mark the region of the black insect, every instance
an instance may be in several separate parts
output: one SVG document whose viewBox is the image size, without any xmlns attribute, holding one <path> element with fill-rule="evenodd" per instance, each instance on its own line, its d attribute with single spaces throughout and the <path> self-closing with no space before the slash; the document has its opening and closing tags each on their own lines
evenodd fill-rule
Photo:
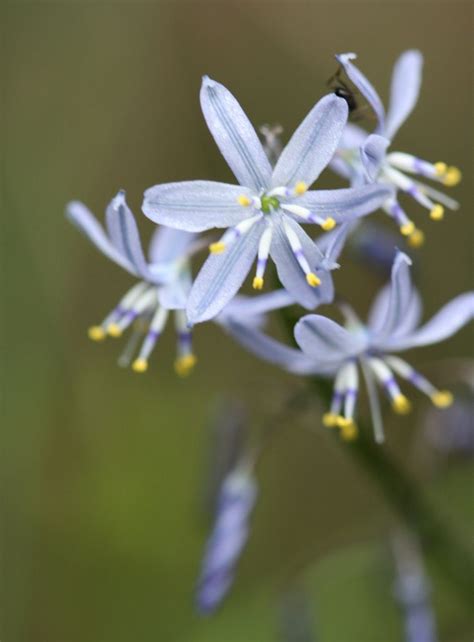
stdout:
<svg viewBox="0 0 474 642">
<path fill-rule="evenodd" d="M 359 110 L 359 104 L 354 92 L 345 81 L 341 78 L 342 71 L 342 67 L 340 66 L 334 75 L 328 79 L 327 84 L 333 91 L 335 95 L 345 100 L 348 106 L 350 115 Z"/>
</svg>

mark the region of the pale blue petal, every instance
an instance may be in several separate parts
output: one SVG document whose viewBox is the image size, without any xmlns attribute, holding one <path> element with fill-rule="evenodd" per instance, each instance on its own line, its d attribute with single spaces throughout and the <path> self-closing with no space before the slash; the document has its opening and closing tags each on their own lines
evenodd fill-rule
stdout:
<svg viewBox="0 0 474 642">
<path fill-rule="evenodd" d="M 251 297 L 247 296 L 236 296 L 232 300 L 222 311 L 216 320 L 225 324 L 228 319 L 244 324 L 254 324 L 258 322 L 259 326 L 264 319 L 264 315 L 269 312 L 293 305 L 296 302 L 286 290 L 282 289 L 265 294 Z"/>
<path fill-rule="evenodd" d="M 240 184 L 253 189 L 257 192 L 268 187 L 272 171 L 270 164 L 255 130 L 236 99 L 224 86 L 204 75 L 202 84 L 200 97 L 202 110 L 208 126 L 221 152 Z"/>
<path fill-rule="evenodd" d="M 352 123 L 348 122 L 345 127 L 338 146 L 338 149 L 343 150 L 358 150 L 367 138 L 369 134 L 365 130 L 358 126 Z"/>
<path fill-rule="evenodd" d="M 316 242 L 320 250 L 324 251 L 325 258 L 322 264 L 328 269 L 334 269 L 339 267 L 337 261 L 343 250 L 348 235 L 355 227 L 357 223 L 349 223 L 343 224 L 334 230 L 321 236 L 332 235 L 328 238 L 323 240 L 324 250 L 322 250 L 321 243 L 319 239 Z"/>
<path fill-rule="evenodd" d="M 361 334 L 348 331 L 337 323 L 323 316 L 311 314 L 303 317 L 296 325 L 294 333 L 297 343 L 305 353 L 323 364 L 337 364 L 350 357 L 358 354 L 366 346 L 366 338 Z"/>
<path fill-rule="evenodd" d="M 256 257 L 259 241 L 266 224 L 263 218 L 253 225 L 250 230 L 231 243 L 223 253 L 210 255 L 205 262 L 195 280 L 188 300 L 187 313 L 190 323 L 203 322 L 216 316 L 233 297 L 238 291 L 246 277 Z"/>
<path fill-rule="evenodd" d="M 124 192 L 120 191 L 112 200 L 107 207 L 106 212 L 106 223 L 109 236 L 113 244 L 119 253 L 126 258 L 133 268 L 136 274 L 141 276 L 146 279 L 150 276 L 148 271 L 148 267 L 144 255 L 136 222 L 134 217 L 126 202 Z"/>
<path fill-rule="evenodd" d="M 408 299 L 406 309 L 398 327 L 393 332 L 393 336 L 404 336 L 414 330 L 418 325 L 420 321 L 422 313 L 422 303 L 420 295 L 416 289 L 412 286 L 411 295 Z M 381 290 L 377 296 L 370 310 L 367 324 L 370 329 L 372 334 L 375 336 L 382 332 L 387 315 L 391 297 L 391 284 Z"/>
<path fill-rule="evenodd" d="M 402 252 L 398 251 L 392 267 L 391 277 L 391 281 L 385 302 L 383 296 L 377 301 L 373 310 L 370 315 L 370 329 L 377 338 L 373 340 L 378 344 L 400 330 L 398 329 L 403 326 L 405 315 L 410 305 L 413 295 L 413 289 L 410 272 L 411 260 L 407 255 Z"/>
<path fill-rule="evenodd" d="M 460 295 L 447 304 L 429 321 L 423 326 L 411 334 L 396 338 L 387 337 L 387 339 L 384 343 L 384 349 L 394 351 L 404 350 L 410 348 L 428 345 L 440 342 L 450 337 L 458 331 L 465 325 L 474 318 L 474 292 L 468 292 Z"/>
<path fill-rule="evenodd" d="M 190 272 L 189 268 L 183 268 L 178 273 L 176 277 L 158 289 L 158 296 L 160 305 L 166 309 L 170 310 L 179 309 L 185 309 L 191 288 L 192 284 L 191 272 Z"/>
<path fill-rule="evenodd" d="M 388 139 L 382 136 L 375 134 L 371 134 L 366 140 L 360 149 L 361 160 L 368 178 L 371 181 L 375 181 L 378 175 L 386 155 L 386 151 L 391 142 Z"/>
<path fill-rule="evenodd" d="M 411 113 L 417 102 L 421 84 L 422 77 L 423 57 L 420 51 L 414 50 L 408 50 L 403 53 L 396 62 L 393 73 L 392 78 L 389 108 L 387 115 L 385 129 L 385 134 L 388 138 L 392 139 L 400 127 Z"/>
<path fill-rule="evenodd" d="M 191 244 L 196 237 L 196 234 L 163 226 L 157 228 L 152 236 L 149 247 L 149 258 L 150 262 L 164 264 L 173 262 L 185 256 Z"/>
<path fill-rule="evenodd" d="M 393 193 L 393 189 L 386 185 L 372 184 L 353 188 L 330 190 L 318 190 L 310 191 L 298 198 L 297 203 L 307 208 L 313 213 L 323 218 L 331 217 L 338 223 L 348 222 L 372 212 L 382 205 Z"/>
<path fill-rule="evenodd" d="M 252 208 L 242 206 L 236 201 L 240 195 L 251 196 L 251 192 L 247 189 L 238 186 L 209 181 L 184 181 L 157 185 L 146 190 L 142 207 L 144 214 L 153 221 L 173 228 L 190 232 L 199 232 L 214 228 L 224 228 L 233 226 L 252 215 Z"/>
<path fill-rule="evenodd" d="M 320 304 L 332 301 L 334 292 L 331 274 L 320 267 L 325 258 L 315 244 L 299 225 L 291 217 L 286 217 L 286 222 L 296 233 L 301 244 L 303 252 L 312 270 L 321 280 L 321 284 L 314 288 L 308 285 L 305 274 L 301 268 L 291 248 L 283 227 L 281 215 L 273 215 L 273 233 L 270 254 L 276 265 L 279 280 L 295 301 L 307 309 L 313 309 Z"/>
<path fill-rule="evenodd" d="M 340 62 L 350 80 L 367 100 L 373 109 L 378 119 L 378 126 L 377 131 L 384 133 L 385 121 L 385 111 L 381 99 L 373 86 L 366 77 L 351 61 L 357 58 L 356 54 L 352 53 L 347 53 L 336 55 L 336 59 Z"/>
<path fill-rule="evenodd" d="M 300 125 L 281 154 L 273 171 L 272 186 L 292 186 L 301 181 L 309 185 L 313 183 L 332 158 L 336 150 L 347 120 L 348 108 L 345 100 L 334 95 L 330 94 L 321 99 L 313 108 Z"/>
<path fill-rule="evenodd" d="M 68 204 L 66 208 L 66 216 L 78 229 L 86 235 L 89 239 L 103 254 L 129 272 L 135 275 L 135 271 L 128 261 L 121 254 L 114 246 L 106 234 L 104 230 L 90 211 L 84 204 L 78 201 L 73 201 Z"/>
<path fill-rule="evenodd" d="M 268 336 L 256 328 L 229 319 L 223 326 L 228 333 L 232 336 L 244 347 L 253 354 L 270 363 L 277 365 L 290 372 L 302 375 L 327 373 L 332 371 L 331 366 L 327 367 L 320 367 L 316 361 L 296 348 L 292 348 Z"/>
</svg>

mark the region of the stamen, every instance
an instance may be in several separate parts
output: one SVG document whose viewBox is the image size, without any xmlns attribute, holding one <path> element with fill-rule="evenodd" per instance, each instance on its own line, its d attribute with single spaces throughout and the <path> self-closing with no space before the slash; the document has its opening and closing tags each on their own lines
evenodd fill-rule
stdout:
<svg viewBox="0 0 474 642">
<path fill-rule="evenodd" d="M 175 371 L 179 376 L 184 377 L 189 375 L 197 362 L 196 356 L 192 352 L 192 332 L 188 326 L 186 314 L 183 310 L 175 310 L 175 324 L 178 340 L 178 356 L 175 362 Z"/>
<path fill-rule="evenodd" d="M 435 173 L 440 177 L 446 174 L 448 167 L 446 163 L 442 162 L 435 162 L 434 165 Z"/>
<path fill-rule="evenodd" d="M 269 254 L 272 236 L 272 226 L 268 224 L 261 237 L 258 248 L 256 276 L 253 280 L 253 288 L 257 290 L 262 290 L 264 283 L 264 276 Z"/>
<path fill-rule="evenodd" d="M 91 326 L 88 330 L 88 335 L 90 339 L 94 341 L 99 342 L 104 340 L 106 336 L 106 333 L 102 326 Z"/>
<path fill-rule="evenodd" d="M 179 376 L 184 377 L 189 375 L 194 367 L 197 361 L 197 359 L 194 354 L 188 354 L 177 358 L 175 362 L 175 371 Z"/>
<path fill-rule="evenodd" d="M 415 227 L 414 223 L 412 221 L 408 221 L 408 222 L 400 227 L 400 232 L 405 236 L 410 236 L 414 233 L 416 228 Z"/>
<path fill-rule="evenodd" d="M 216 242 L 209 245 L 209 250 L 211 254 L 219 254 L 223 252 L 226 248 L 226 246 L 224 242 L 220 241 L 221 242 Z"/>
<path fill-rule="evenodd" d="M 430 218 L 433 220 L 442 220 L 444 216 L 444 209 L 442 205 L 438 204 L 437 204 L 431 209 L 430 214 Z"/>
<path fill-rule="evenodd" d="M 311 272 L 310 272 L 306 274 L 306 280 L 310 287 L 318 287 L 321 283 L 321 279 L 315 274 Z"/>
<path fill-rule="evenodd" d="M 132 367 L 135 372 L 145 372 L 148 366 L 148 359 L 163 329 L 168 317 L 168 310 L 159 306 L 158 306 L 150 323 L 148 331 L 137 359 L 133 362 Z"/>
<path fill-rule="evenodd" d="M 368 361 L 369 365 L 384 388 L 391 400 L 393 410 L 399 414 L 407 414 L 411 409 L 411 405 L 408 399 L 402 394 L 398 385 L 391 371 L 385 362 L 378 358 L 371 357 Z"/>
<path fill-rule="evenodd" d="M 417 228 L 415 228 L 408 238 L 408 242 L 409 246 L 413 248 L 417 248 L 423 245 L 425 239 L 423 231 Z"/>
<path fill-rule="evenodd" d="M 311 270 L 302 248 L 301 244 L 295 232 L 285 221 L 284 224 L 284 230 L 293 253 L 302 270 L 306 275 L 307 283 L 312 287 L 317 287 L 322 282 Z"/>
<path fill-rule="evenodd" d="M 432 394 L 431 399 L 434 405 L 440 408 L 446 408 L 452 405 L 454 399 L 452 393 L 446 390 L 438 391 Z"/>
<path fill-rule="evenodd" d="M 389 166 L 383 170 L 386 176 L 393 184 L 416 200 L 419 204 L 431 211 L 435 205 L 418 186 L 412 179 L 406 176 L 401 172 Z"/>
<path fill-rule="evenodd" d="M 120 327 L 117 323 L 110 323 L 107 327 L 107 334 L 112 337 L 117 338 L 121 336 L 122 335 L 122 331 Z"/>
<path fill-rule="evenodd" d="M 353 441 L 357 437 L 358 433 L 358 429 L 356 423 L 351 419 L 346 419 L 341 417 L 339 420 L 338 425 L 340 429 L 340 435 L 343 440 L 348 441 Z"/>
<path fill-rule="evenodd" d="M 348 370 L 348 364 L 344 364 L 339 369 L 336 375 L 334 383 L 332 400 L 329 412 L 324 414 L 322 420 L 324 426 L 332 428 L 338 426 L 339 416 L 342 408 L 342 404 L 344 397 L 344 391 L 346 387 L 346 383 Z"/>
<path fill-rule="evenodd" d="M 260 213 L 255 216 L 246 218 L 233 228 L 228 229 L 219 241 L 211 244 L 209 247 L 211 254 L 219 254 L 225 251 L 229 245 L 246 232 L 263 216 Z"/>
<path fill-rule="evenodd" d="M 245 195 L 240 195 L 237 200 L 240 205 L 244 207 L 247 207 L 251 205 L 252 204 L 252 200 L 248 197 Z"/>
<path fill-rule="evenodd" d="M 144 373 L 148 368 L 148 361 L 144 359 L 140 358 L 138 358 L 132 363 L 132 368 L 135 372 L 140 373 Z"/>
<path fill-rule="evenodd" d="M 460 170 L 456 167 L 452 166 L 453 167 L 449 167 L 443 179 L 443 184 L 450 187 L 455 186 L 462 180 L 462 174 Z"/>
<path fill-rule="evenodd" d="M 396 222 L 399 226 L 402 234 L 408 236 L 412 233 L 415 228 L 414 223 L 409 220 L 405 212 L 398 202 L 394 199 L 389 199 L 382 207 L 387 213 L 394 218 Z"/>
<path fill-rule="evenodd" d="M 337 222 L 332 218 L 328 217 L 324 219 L 318 215 L 314 214 L 308 209 L 299 205 L 291 204 L 281 204 L 280 207 L 284 210 L 289 212 L 297 216 L 310 223 L 315 223 L 321 226 L 322 230 L 328 231 L 334 228 Z"/>
<path fill-rule="evenodd" d="M 453 395 L 448 391 L 440 391 L 429 381 L 424 376 L 418 372 L 409 364 L 397 356 L 385 356 L 385 360 L 393 370 L 406 380 L 410 382 L 419 390 L 428 396 L 437 407 L 444 408 L 450 406 L 453 401 Z"/>
<path fill-rule="evenodd" d="M 303 195 L 308 189 L 308 187 L 306 183 L 302 181 L 298 181 L 295 186 L 294 191 L 296 195 Z"/>
<path fill-rule="evenodd" d="M 323 414 L 322 421 L 324 426 L 332 428 L 332 427 L 336 427 L 338 424 L 338 415 L 330 412 Z"/>
</svg>

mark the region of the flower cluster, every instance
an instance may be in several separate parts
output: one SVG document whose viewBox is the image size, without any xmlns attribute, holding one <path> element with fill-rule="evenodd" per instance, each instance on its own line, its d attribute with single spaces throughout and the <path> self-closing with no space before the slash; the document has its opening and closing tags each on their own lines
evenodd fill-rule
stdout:
<svg viewBox="0 0 474 642">
<path fill-rule="evenodd" d="M 443 218 L 443 205 L 454 210 L 458 204 L 433 188 L 408 177 L 413 173 L 452 186 L 460 180 L 460 171 L 443 163 L 429 163 L 407 153 L 387 152 L 392 139 L 417 102 L 423 57 L 417 50 L 402 53 L 394 68 L 389 109 L 387 114 L 375 89 L 354 63 L 355 53 L 335 56 L 353 89 L 337 90 L 321 98 L 303 120 L 283 149 L 280 143 L 281 128 L 261 127 L 264 145 L 235 97 L 221 84 L 204 76 L 200 96 L 202 111 L 212 136 L 239 184 L 200 180 L 158 184 L 146 190 L 142 207 L 144 215 L 158 224 L 145 259 L 135 219 L 121 190 L 106 208 L 106 232 L 85 206 L 78 202 L 68 204 L 67 216 L 107 256 L 139 280 L 100 324 L 89 329 L 89 337 L 101 342 L 107 335 L 117 337 L 131 325 L 134 330 L 119 363 L 140 372 L 147 370 L 149 357 L 173 310 L 178 340 L 177 373 L 186 375 L 196 362 L 191 345 L 191 328 L 201 322 L 215 320 L 259 356 L 300 374 L 315 374 L 335 379 L 333 401 L 322 423 L 340 428 L 343 436 L 350 439 L 356 435 L 355 416 L 360 370 L 367 384 L 376 439 L 383 440 L 381 412 L 376 391 L 377 381 L 385 391 L 397 413 L 409 412 L 409 404 L 394 376 L 409 380 L 438 406 L 448 406 L 452 396 L 439 390 L 393 353 L 445 339 L 473 317 L 474 294 L 462 294 L 419 329 L 420 299 L 410 280 L 410 257 L 399 251 L 393 263 L 391 285 L 377 297 L 366 326 L 359 321 L 351 307 L 335 298 L 333 276 L 346 241 L 361 218 L 382 209 L 395 219 L 412 246 L 418 245 L 423 236 L 399 204 L 399 192 L 405 192 L 430 210 L 431 219 Z M 284 345 L 263 332 L 264 315 L 271 310 L 296 303 L 312 313 L 319 305 L 337 300 L 346 318 L 346 328 L 320 315 L 310 314 L 298 320 L 294 332 L 299 349 Z M 273 260 L 283 290 L 248 298 L 236 296 L 256 261 L 253 289 L 262 291 L 269 257 Z M 355 103 L 353 91 L 363 96 L 378 121 L 372 134 L 347 121 Z M 331 190 L 313 188 L 313 184 L 328 165 L 349 180 L 349 187 Z M 225 230 L 209 244 L 210 253 L 193 281 L 191 270 L 191 257 L 209 243 L 199 234 L 214 229 Z M 314 240 L 307 230 L 316 225 L 324 231 Z"/>
</svg>

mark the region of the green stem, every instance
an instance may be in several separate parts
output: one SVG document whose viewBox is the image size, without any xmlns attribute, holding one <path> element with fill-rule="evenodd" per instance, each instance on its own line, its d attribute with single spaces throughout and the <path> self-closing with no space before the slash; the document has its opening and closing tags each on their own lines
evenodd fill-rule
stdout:
<svg viewBox="0 0 474 642">
<path fill-rule="evenodd" d="M 465 546 L 436 513 L 436 509 L 431 504 L 421 489 L 398 463 L 383 447 L 375 443 L 371 433 L 362 423 L 358 421 L 359 427 L 358 438 L 351 442 L 338 441 L 345 453 L 352 457 L 372 480 L 387 501 L 399 516 L 417 536 L 424 551 L 456 588 L 465 600 L 470 603 L 473 595 L 474 561 L 471 550 Z M 331 384 L 326 380 L 314 377 L 310 379 L 311 390 L 315 390 L 329 405 L 332 393 Z M 281 310 L 281 316 L 289 335 L 293 339 L 292 331 L 294 324 L 294 320 L 287 310 Z"/>
</svg>

